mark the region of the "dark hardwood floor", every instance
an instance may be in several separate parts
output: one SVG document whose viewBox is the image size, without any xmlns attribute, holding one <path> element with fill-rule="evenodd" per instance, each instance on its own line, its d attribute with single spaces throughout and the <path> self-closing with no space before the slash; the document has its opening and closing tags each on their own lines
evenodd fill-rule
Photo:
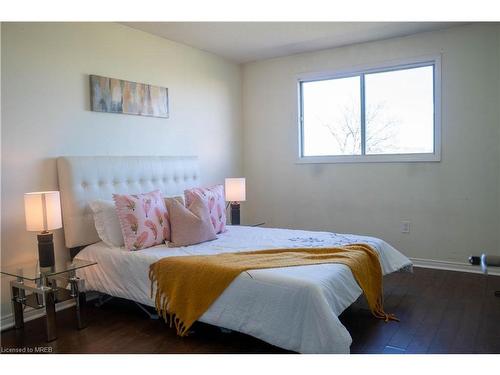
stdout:
<svg viewBox="0 0 500 375">
<path fill-rule="evenodd" d="M 449 271 L 415 268 L 414 274 L 398 273 L 387 276 L 384 282 L 386 311 L 396 313 L 401 321 L 385 323 L 372 317 L 362 297 L 339 317 L 352 335 L 351 353 L 383 353 L 392 354 L 415 353 L 500 353 L 500 298 L 494 296 L 494 290 L 500 290 L 500 277 Z M 115 299 L 100 307 L 95 307 L 93 302 L 88 303 L 88 328 L 76 331 L 73 308 L 58 312 L 58 340 L 46 344 L 43 318 L 27 322 L 23 331 L 11 329 L 1 333 L 1 344 L 3 348 L 22 347 L 50 346 L 55 353 L 286 353 L 286 351 L 249 336 L 234 332 L 224 333 L 215 327 L 199 323 L 194 326 L 194 333 L 184 338 L 177 337 L 173 328 L 169 328 L 162 320 L 149 320 L 140 309 L 131 302 Z"/>
</svg>

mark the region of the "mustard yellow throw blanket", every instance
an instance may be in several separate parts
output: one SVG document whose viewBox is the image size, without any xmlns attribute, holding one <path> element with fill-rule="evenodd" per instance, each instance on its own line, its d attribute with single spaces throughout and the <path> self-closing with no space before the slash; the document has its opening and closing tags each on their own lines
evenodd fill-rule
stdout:
<svg viewBox="0 0 500 375">
<path fill-rule="evenodd" d="M 386 320 L 398 320 L 392 315 L 384 312 L 382 298 L 382 272 L 377 251 L 365 244 L 353 244 L 340 247 L 324 248 L 303 248 L 277 249 L 235 253 L 225 253 L 213 255 L 166 257 L 150 265 L 151 294 L 156 283 L 156 308 L 166 321 L 170 316 L 170 324 L 174 322 L 178 335 L 185 336 L 192 325 L 213 303 L 239 274 L 247 270 L 288 267 L 329 263 L 339 263 L 349 266 L 357 282 L 363 291 L 369 306 L 374 316 Z"/>
</svg>

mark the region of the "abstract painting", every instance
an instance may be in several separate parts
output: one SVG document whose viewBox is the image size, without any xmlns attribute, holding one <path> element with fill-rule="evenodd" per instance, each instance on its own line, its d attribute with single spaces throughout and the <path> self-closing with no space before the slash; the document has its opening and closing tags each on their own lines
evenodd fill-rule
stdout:
<svg viewBox="0 0 500 375">
<path fill-rule="evenodd" d="M 167 118 L 169 117 L 168 94 L 168 88 L 105 77 L 90 74 L 91 111 L 129 114 Z"/>
</svg>

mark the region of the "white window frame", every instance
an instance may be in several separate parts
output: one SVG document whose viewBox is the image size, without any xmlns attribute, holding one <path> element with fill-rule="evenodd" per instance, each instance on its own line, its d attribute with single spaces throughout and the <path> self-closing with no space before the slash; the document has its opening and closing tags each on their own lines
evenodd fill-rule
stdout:
<svg viewBox="0 0 500 375">
<path fill-rule="evenodd" d="M 297 91 L 298 103 L 297 108 L 298 130 L 297 134 L 298 142 L 298 154 L 297 163 L 353 163 L 376 162 L 439 162 L 441 159 L 441 55 L 401 60 L 388 62 L 354 69 L 330 72 L 317 72 L 300 74 L 297 78 Z M 434 153 L 392 154 L 378 154 L 372 155 L 363 153 L 365 147 L 364 140 L 361 146 L 363 154 L 358 155 L 303 156 L 303 115 L 302 84 L 305 82 L 360 76 L 363 82 L 364 74 L 386 72 L 434 65 Z M 362 119 L 362 135 L 365 131 L 364 126 L 364 122 Z M 364 87 L 364 82 L 361 89 L 361 95 L 363 95 Z M 364 107 L 364 100 L 361 100 L 361 106 Z M 360 116 L 364 117 L 363 109 Z"/>
</svg>

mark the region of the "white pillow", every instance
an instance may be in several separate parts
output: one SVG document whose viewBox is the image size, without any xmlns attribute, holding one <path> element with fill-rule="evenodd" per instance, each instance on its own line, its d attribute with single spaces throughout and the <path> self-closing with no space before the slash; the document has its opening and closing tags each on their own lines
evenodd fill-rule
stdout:
<svg viewBox="0 0 500 375">
<path fill-rule="evenodd" d="M 95 225 L 99 238 L 107 245 L 111 247 L 120 247 L 124 246 L 124 240 L 119 220 L 115 208 L 114 202 L 101 200 L 97 200 L 89 203 L 90 207 L 93 212 Z"/>
</svg>

